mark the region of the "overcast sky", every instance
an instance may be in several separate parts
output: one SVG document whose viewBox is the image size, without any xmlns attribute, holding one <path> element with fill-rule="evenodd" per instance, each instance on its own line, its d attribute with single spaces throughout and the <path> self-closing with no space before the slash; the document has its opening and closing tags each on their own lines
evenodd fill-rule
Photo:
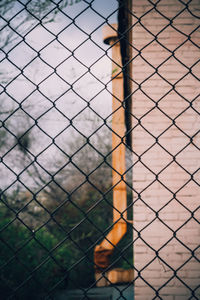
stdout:
<svg viewBox="0 0 200 300">
<path fill-rule="evenodd" d="M 117 17 L 116 11 L 118 4 L 117 0 L 98 0 L 90 1 L 91 7 L 82 0 L 78 2 L 70 0 L 65 8 L 57 14 L 55 21 L 34 27 L 25 37 L 25 43 L 19 35 L 15 41 L 3 50 L 8 53 L 8 59 L 4 59 L 1 63 L 1 72 L 9 74 L 7 79 L 4 74 L 1 79 L 3 85 L 7 85 L 7 93 L 0 94 L 0 101 L 4 101 L 6 106 L 14 109 L 18 108 L 18 103 L 23 103 L 22 107 L 26 112 L 19 110 L 9 119 L 10 123 L 19 124 L 11 128 L 16 135 L 23 121 L 28 118 L 27 128 L 35 123 L 33 119 L 38 119 L 39 129 L 36 125 L 30 132 L 37 137 L 31 149 L 32 153 L 36 155 L 51 143 L 51 137 L 56 139 L 56 143 L 61 147 L 67 147 L 67 141 L 79 134 L 70 126 L 70 119 L 73 119 L 73 124 L 83 135 L 88 136 L 104 123 L 93 111 L 97 112 L 100 116 L 110 122 L 111 118 L 107 118 L 111 113 L 111 94 L 105 90 L 105 85 L 110 81 L 111 67 L 111 62 L 105 51 L 109 47 L 102 42 L 102 28 L 107 23 L 116 23 Z M 19 12 L 17 16 L 13 18 L 10 24 L 15 28 L 25 14 L 22 5 L 17 5 L 16 10 L 8 12 L 7 19 Z M 56 147 L 52 146 L 41 155 L 41 160 L 55 155 Z M 105 125 L 99 132 L 104 135 L 111 134 Z M 5 36 L 12 31 L 7 26 L 1 33 Z M 23 25 L 22 31 L 26 31 L 26 25 Z M 53 102 L 56 103 L 56 109 L 52 107 Z M 19 71 L 23 68 L 24 77 Z M 111 91 L 111 83 L 107 86 Z M 91 109 L 86 106 L 90 102 Z M 2 27 L 7 23 L 2 21 Z M 35 90 L 37 84 L 40 90 Z M 18 166 L 14 166 L 16 173 Z M 108 55 L 112 55 L 109 50 Z M 47 132 L 48 136 L 43 131 Z"/>
</svg>

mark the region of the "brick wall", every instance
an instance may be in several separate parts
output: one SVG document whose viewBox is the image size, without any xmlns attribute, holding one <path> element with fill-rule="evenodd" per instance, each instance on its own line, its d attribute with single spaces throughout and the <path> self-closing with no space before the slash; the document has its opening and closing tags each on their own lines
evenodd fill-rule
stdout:
<svg viewBox="0 0 200 300">
<path fill-rule="evenodd" d="M 134 204 L 134 238 L 135 290 L 135 300 L 158 299 L 171 300 L 200 299 L 200 268 L 198 260 L 200 256 L 200 227 L 198 222 L 200 214 L 199 206 L 200 200 L 200 174 L 198 170 L 200 163 L 200 133 L 198 133 L 200 121 L 200 100 L 198 96 L 200 89 L 198 78 L 200 71 L 200 64 L 196 63 L 199 58 L 199 48 L 195 45 L 199 43 L 200 31 L 196 29 L 199 24 L 199 1 L 193 0 L 186 6 L 178 0 L 160 0 L 155 8 L 148 0 L 133 0 L 134 25 L 133 34 L 133 54 L 134 58 L 133 63 L 133 121 L 134 125 L 133 136 L 134 163 L 133 172 Z M 152 34 L 157 35 L 156 42 Z M 190 33 L 190 40 L 186 37 Z M 140 56 L 137 51 L 141 50 Z M 173 21 L 169 27 L 170 21 Z"/>
</svg>

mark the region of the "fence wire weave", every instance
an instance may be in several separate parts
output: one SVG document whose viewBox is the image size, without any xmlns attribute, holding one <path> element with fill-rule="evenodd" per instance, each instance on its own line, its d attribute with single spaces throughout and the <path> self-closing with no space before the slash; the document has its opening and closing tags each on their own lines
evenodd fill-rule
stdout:
<svg viewBox="0 0 200 300">
<path fill-rule="evenodd" d="M 128 291 L 134 288 L 135 299 L 186 299 L 199 299 L 199 254 L 199 165 L 200 151 L 198 122 L 200 118 L 199 103 L 199 2 L 194 0 L 186 1 L 176 0 L 132 1 L 132 9 L 125 4 L 129 1 L 102 1 L 4 0 L 0 3 L 1 20 L 0 25 L 1 61 L 0 112 L 0 170 L 1 174 L 0 199 L 0 283 L 1 299 L 62 299 L 62 295 L 68 299 L 98 299 L 95 288 L 104 279 L 106 286 L 113 287 L 117 293 L 116 299 L 128 299 Z M 109 266 L 102 270 L 99 279 L 95 276 L 94 250 L 118 222 L 111 217 L 115 210 L 128 228 L 125 237 L 114 247 Z M 127 193 L 127 208 L 121 212 L 113 202 L 113 191 L 120 182 L 125 182 Z M 113 166 L 112 155 L 120 145 L 126 146 L 126 171 L 122 174 Z M 125 135 L 119 136 L 112 125 L 112 117 L 123 107 L 126 126 Z M 115 285 L 107 274 L 112 270 L 134 270 L 134 277 L 125 282 L 122 278 Z M 113 44 L 104 45 L 102 39 L 102 26 L 108 26 L 119 35 Z M 123 75 L 124 99 L 120 101 L 111 86 L 116 78 Z M 123 25 L 118 32 L 113 24 L 121 20 L 123 12 L 131 16 L 132 23 L 128 28 Z M 120 40 L 123 67 L 113 60 L 111 52 Z M 112 135 L 116 135 L 121 140 L 116 147 L 112 147 Z M 123 41 L 132 52 L 127 62 L 127 53 L 123 51 Z M 112 173 L 120 176 L 119 182 L 113 184 Z M 112 98 L 119 102 L 116 110 L 112 110 Z M 110 76 L 111 64 L 117 65 Z M 72 296 L 74 289 L 78 294 Z"/>
</svg>

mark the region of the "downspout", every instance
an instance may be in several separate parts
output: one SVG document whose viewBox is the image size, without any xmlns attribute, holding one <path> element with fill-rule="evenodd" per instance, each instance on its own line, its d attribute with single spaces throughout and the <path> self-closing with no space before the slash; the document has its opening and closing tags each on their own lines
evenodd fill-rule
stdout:
<svg viewBox="0 0 200 300">
<path fill-rule="evenodd" d="M 127 195 L 125 179 L 125 140 L 124 142 L 125 134 L 125 123 L 124 104 L 123 100 L 124 96 L 123 91 L 123 78 L 120 48 L 120 44 L 117 31 L 117 25 L 115 24 L 109 26 L 108 25 L 103 28 L 104 43 L 109 44 L 112 48 L 112 96 L 113 94 L 112 103 L 112 166 L 113 170 L 112 172 L 113 194 L 113 228 L 99 245 L 96 246 L 94 252 L 94 258 L 96 273 L 101 273 L 109 267 L 109 258 L 112 254 L 115 247 L 127 232 Z"/>
</svg>

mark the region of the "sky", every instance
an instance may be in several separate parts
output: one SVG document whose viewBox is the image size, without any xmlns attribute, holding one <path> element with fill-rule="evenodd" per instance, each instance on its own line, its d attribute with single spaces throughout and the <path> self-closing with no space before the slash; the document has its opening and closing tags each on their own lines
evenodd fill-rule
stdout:
<svg viewBox="0 0 200 300">
<path fill-rule="evenodd" d="M 6 92 L 0 93 L 0 99 L 6 108 L 16 110 L 14 114 L 6 121 L 15 135 L 24 130 L 31 128 L 31 133 L 35 138 L 30 149 L 33 155 L 39 155 L 41 161 L 52 159 L 60 151 L 53 145 L 49 146 L 53 137 L 60 147 L 67 151 L 71 141 L 74 137 L 89 136 L 103 124 L 102 119 L 106 119 L 110 126 L 112 105 L 110 76 L 111 72 L 111 50 L 106 54 L 105 52 L 109 47 L 103 43 L 102 29 L 105 24 L 116 23 L 117 17 L 116 11 L 118 4 L 117 0 L 108 0 L 80 1 L 70 0 L 62 12 L 58 12 L 53 22 L 45 22 L 51 18 L 51 13 L 43 20 L 42 25 L 35 21 L 25 24 L 18 28 L 17 27 L 20 22 L 26 15 L 23 5 L 16 2 L 15 10 L 8 11 L 0 22 L 1 34 L 5 39 L 10 33 L 16 39 L 7 45 L 0 54 L 1 63 L 0 72 L 1 86 L 6 88 Z M 12 165 L 12 152 L 7 158 L 6 163 L 18 173 L 20 168 L 16 164 Z M 112 132 L 104 125 L 97 134 L 108 136 Z M 10 20 L 10 27 L 6 26 L 6 20 Z M 12 27 L 22 35 L 13 33 Z M 79 132 L 70 125 L 70 120 L 73 120 L 73 125 Z M 13 174 L 8 181 L 13 181 Z M 27 34 L 28 26 L 32 28 Z M 90 138 L 95 140 L 95 134 Z M 89 101 L 91 109 L 87 106 Z M 107 90 L 104 86 L 108 83 Z M 23 109 L 18 109 L 20 104 Z M 34 125 L 37 118 L 37 126 Z M 4 57 L 7 52 L 7 58 Z M 23 74 L 20 73 L 23 68 Z M 1 118 L 7 117 L 3 115 Z M 24 0 L 23 3 L 28 3 Z"/>
</svg>

